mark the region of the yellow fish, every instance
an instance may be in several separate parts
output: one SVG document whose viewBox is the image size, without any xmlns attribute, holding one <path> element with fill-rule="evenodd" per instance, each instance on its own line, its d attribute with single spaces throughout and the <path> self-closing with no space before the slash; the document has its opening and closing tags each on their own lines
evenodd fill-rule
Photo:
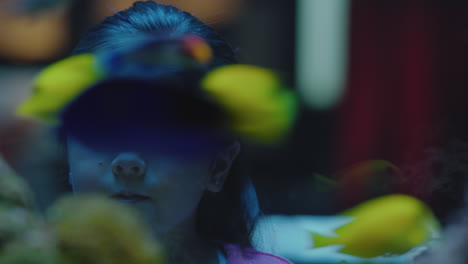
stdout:
<svg viewBox="0 0 468 264">
<path fill-rule="evenodd" d="M 58 123 L 58 116 L 64 107 L 90 86 L 95 83 L 101 78 L 101 74 L 94 65 L 95 61 L 95 57 L 91 54 L 84 54 L 67 58 L 57 62 L 46 68 L 41 72 L 35 81 L 34 90 L 32 96 L 17 109 L 17 113 L 24 116 L 32 116 L 53 123 Z"/>
<path fill-rule="evenodd" d="M 203 91 L 223 108 L 228 116 L 232 131 L 250 140 L 261 143 L 272 144 L 280 142 L 288 132 L 294 123 L 298 105 L 295 94 L 285 87 L 278 75 L 272 70 L 250 65 L 233 64 L 216 68 L 208 72 L 202 79 L 200 84 Z M 55 125 L 60 122 L 60 114 L 69 104 L 89 88 L 99 82 L 113 77 L 111 64 L 102 63 L 101 58 L 91 54 L 81 54 L 64 59 L 53 64 L 42 71 L 36 79 L 33 95 L 16 110 L 19 115 L 35 117 Z M 210 48 L 201 38 L 190 36 L 183 43 L 187 52 L 200 62 L 208 62 L 212 56 Z M 138 54 L 139 50 L 131 50 L 128 55 Z"/>
<path fill-rule="evenodd" d="M 213 70 L 204 77 L 201 83 L 202 88 L 223 107 L 231 117 L 231 128 L 240 134 L 261 143 L 272 144 L 278 143 L 282 140 L 294 123 L 298 106 L 295 94 L 290 90 L 285 88 L 281 80 L 275 72 L 271 70 L 251 65 L 235 64 L 220 67 Z"/>
<path fill-rule="evenodd" d="M 343 245 L 343 247 L 339 252 L 350 255 L 366 258 L 370 258 L 389 254 L 393 255 L 406 253 L 413 248 L 439 236 L 440 230 L 440 225 L 431 211 L 424 203 L 415 198 L 409 196 L 398 194 L 394 194 L 373 199 L 363 203 L 340 214 L 342 216 L 353 217 L 352 221 L 335 230 L 337 237 L 327 237 L 312 233 L 314 248 L 322 247 L 330 245 Z"/>
</svg>

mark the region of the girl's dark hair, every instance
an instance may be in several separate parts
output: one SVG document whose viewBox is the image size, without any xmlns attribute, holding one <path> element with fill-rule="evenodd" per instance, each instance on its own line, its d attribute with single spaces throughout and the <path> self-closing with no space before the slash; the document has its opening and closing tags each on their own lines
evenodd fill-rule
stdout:
<svg viewBox="0 0 468 264">
<path fill-rule="evenodd" d="M 103 22 L 92 27 L 83 36 L 74 50 L 73 54 L 96 52 L 102 50 L 120 48 L 136 38 L 146 39 L 177 36 L 183 36 L 189 34 L 195 34 L 201 37 L 211 46 L 214 56 L 210 68 L 222 65 L 236 63 L 234 51 L 214 30 L 187 12 L 183 12 L 174 7 L 155 3 L 150 1 L 144 2 L 139 1 L 135 3 L 128 9 L 105 19 Z M 218 246 L 222 249 L 224 244 L 230 243 L 246 247 L 252 247 L 252 235 L 259 213 L 257 198 L 250 179 L 243 173 L 239 173 L 238 160 L 234 165 L 222 191 L 218 193 L 206 192 L 202 198 L 197 211 L 197 230 L 202 237 Z M 67 132 L 62 130 L 61 135 Z"/>
<path fill-rule="evenodd" d="M 218 66 L 237 62 L 233 49 L 218 33 L 189 13 L 180 10 L 172 6 L 160 4 L 150 1 L 137 1 L 129 9 L 119 12 L 112 16 L 108 17 L 102 22 L 89 28 L 81 38 L 77 45 L 72 52 L 72 54 L 95 52 L 102 49 L 119 48 L 138 38 L 149 38 L 160 35 L 173 36 L 183 36 L 189 34 L 195 34 L 203 38 L 211 47 L 214 53 L 212 66 Z"/>
</svg>

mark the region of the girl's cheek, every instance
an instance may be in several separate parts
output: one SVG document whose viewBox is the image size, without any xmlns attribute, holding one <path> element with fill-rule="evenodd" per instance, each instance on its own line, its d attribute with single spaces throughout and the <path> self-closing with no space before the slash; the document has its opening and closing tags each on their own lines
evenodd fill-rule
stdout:
<svg viewBox="0 0 468 264">
<path fill-rule="evenodd" d="M 106 167 L 104 166 L 104 162 L 97 160 L 92 159 L 88 160 L 70 160 L 70 176 L 71 182 L 73 186 L 73 190 L 79 192 L 89 192 L 100 191 L 101 187 L 103 184 L 103 178 L 106 174 Z"/>
<path fill-rule="evenodd" d="M 166 159 L 161 162 L 158 162 L 157 166 L 151 166 L 154 165 L 150 162 L 145 181 L 145 187 L 155 196 L 162 198 L 175 195 L 188 196 L 195 190 L 199 191 L 204 189 L 203 182 L 204 182 L 205 174 L 200 172 L 200 169 L 192 164 Z"/>
<path fill-rule="evenodd" d="M 100 186 L 103 186 L 103 178 L 106 174 L 106 171 L 109 170 L 108 166 L 111 156 L 105 153 L 98 152 L 80 143 L 80 142 L 69 137 L 68 146 L 68 160 L 70 172 L 70 182 L 75 192 L 97 192 L 101 191 Z"/>
<path fill-rule="evenodd" d="M 156 175 L 159 175 L 159 181 L 164 185 L 168 185 L 179 188 L 182 186 L 198 184 L 202 181 L 203 177 L 198 164 L 192 164 L 183 160 L 169 160 L 160 163 L 153 171 Z"/>
</svg>

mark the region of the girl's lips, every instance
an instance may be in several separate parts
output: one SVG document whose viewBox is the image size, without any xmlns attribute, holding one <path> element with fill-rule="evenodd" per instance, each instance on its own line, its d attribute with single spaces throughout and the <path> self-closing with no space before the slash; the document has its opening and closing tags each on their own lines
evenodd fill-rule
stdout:
<svg viewBox="0 0 468 264">
<path fill-rule="evenodd" d="M 143 201 L 151 199 L 149 198 L 151 197 L 135 193 L 128 191 L 121 191 L 119 192 L 114 194 L 110 197 L 116 199 L 123 202 L 132 203 L 140 202 Z"/>
</svg>

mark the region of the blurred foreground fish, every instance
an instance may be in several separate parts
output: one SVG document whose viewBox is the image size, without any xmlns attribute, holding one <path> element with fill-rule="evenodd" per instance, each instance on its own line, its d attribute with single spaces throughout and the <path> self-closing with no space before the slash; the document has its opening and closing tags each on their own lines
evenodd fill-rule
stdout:
<svg viewBox="0 0 468 264">
<path fill-rule="evenodd" d="M 161 69 L 171 69 L 175 65 L 191 65 L 196 62 L 197 68 L 206 64 L 212 57 L 209 47 L 200 37 L 192 37 L 178 40 L 190 58 L 185 55 L 176 54 L 162 50 L 159 55 L 153 52 L 153 56 L 145 56 L 154 48 L 162 44 L 149 42 L 127 51 L 108 51 L 98 55 L 90 54 L 81 54 L 64 59 L 49 66 L 40 73 L 34 84 L 34 92 L 28 100 L 18 107 L 17 111 L 19 115 L 38 118 L 57 126 L 60 122 L 60 115 L 68 105 L 79 97 L 88 89 L 99 83 L 117 78 L 124 78 L 140 80 L 151 80 L 161 73 Z M 281 143 L 286 139 L 295 121 L 298 109 L 298 103 L 295 93 L 288 89 L 275 71 L 251 65 L 233 64 L 215 68 L 204 75 L 200 82 L 200 87 L 210 100 L 216 102 L 227 116 L 229 129 L 236 134 L 252 142 L 268 145 L 273 145 Z"/>
<path fill-rule="evenodd" d="M 5 264 L 126 264 L 162 264 L 162 251 L 157 242 L 153 240 L 138 218 L 134 209 L 105 197 L 91 195 L 83 196 L 76 195 L 62 198 L 49 209 L 46 219 L 32 212 L 21 207 L 0 207 L 0 263 Z"/>
<path fill-rule="evenodd" d="M 14 239 L 31 228 L 38 220 L 38 217 L 31 211 L 21 207 L 0 206 L 0 250 L 2 250 L 8 242 Z M 1 260 L 0 263 L 4 263 Z"/>
<path fill-rule="evenodd" d="M 162 252 L 159 244 L 150 237 L 150 232 L 144 229 L 145 225 L 140 222 L 135 209 L 105 197 L 90 195 L 76 195 L 63 198 L 56 203 L 49 209 L 47 218 L 54 226 L 61 255 L 67 264 L 80 264 L 84 263 L 91 264 L 162 264 Z"/>
<path fill-rule="evenodd" d="M 54 234 L 49 226 L 45 222 L 37 221 L 31 225 L 23 232 L 10 241 L 2 250 L 0 257 L 0 263 L 5 264 L 63 264 L 68 263 L 63 259 L 57 246 L 57 241 Z"/>
<path fill-rule="evenodd" d="M 25 264 L 44 263 L 55 264 L 57 259 L 57 251 L 54 243 L 50 243 L 53 239 L 53 234 L 47 230 L 46 226 L 42 219 L 34 209 L 32 193 L 27 183 L 12 170 L 0 156 L 0 259 L 0 263 L 5 264 Z"/>
<path fill-rule="evenodd" d="M 140 222 L 134 209 L 105 197 L 89 195 L 85 196 L 73 196 L 62 198 L 49 209 L 46 220 L 33 209 L 33 203 L 32 194 L 26 182 L 14 173 L 0 157 L 0 263 L 5 264 L 104 264 L 162 264 L 163 255 L 158 243 L 152 239 L 144 224 Z"/>
<path fill-rule="evenodd" d="M 7 164 L 0 155 L 0 205 L 3 206 L 15 207 L 17 206 L 26 208 L 31 209 L 33 208 L 33 200 L 32 193 L 28 185 L 25 180 L 17 175 Z"/>
<path fill-rule="evenodd" d="M 342 213 L 340 216 L 351 217 L 351 221 L 335 230 L 336 237 L 324 236 L 314 233 L 312 233 L 314 248 L 323 247 L 333 245 L 339 245 L 343 246 L 338 252 L 359 257 L 369 258 L 386 255 L 398 255 L 403 254 L 418 246 L 432 239 L 438 238 L 440 233 L 440 226 L 432 212 L 424 203 L 410 196 L 396 194 L 372 199 Z"/>
</svg>

